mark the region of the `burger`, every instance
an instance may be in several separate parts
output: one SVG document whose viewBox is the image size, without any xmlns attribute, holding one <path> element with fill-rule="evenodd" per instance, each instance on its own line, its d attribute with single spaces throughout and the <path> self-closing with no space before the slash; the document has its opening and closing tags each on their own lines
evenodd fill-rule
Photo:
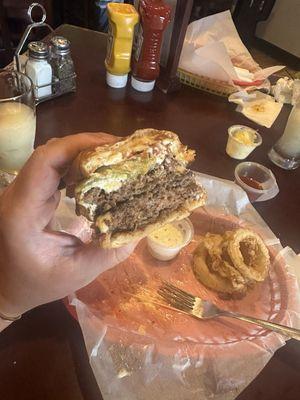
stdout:
<svg viewBox="0 0 300 400">
<path fill-rule="evenodd" d="M 103 145 L 91 150 L 82 152 L 79 157 L 79 166 L 83 179 L 78 182 L 75 189 L 76 213 L 85 217 L 92 222 L 97 235 L 101 238 L 100 242 L 101 246 L 106 248 L 119 247 L 147 235 L 167 223 L 187 217 L 194 208 L 204 205 L 206 197 L 205 191 L 196 181 L 194 173 L 185 167 L 195 159 L 195 152 L 182 144 L 176 134 L 170 131 L 150 129 L 142 129 L 136 131 L 131 135 L 116 143 Z"/>
</svg>

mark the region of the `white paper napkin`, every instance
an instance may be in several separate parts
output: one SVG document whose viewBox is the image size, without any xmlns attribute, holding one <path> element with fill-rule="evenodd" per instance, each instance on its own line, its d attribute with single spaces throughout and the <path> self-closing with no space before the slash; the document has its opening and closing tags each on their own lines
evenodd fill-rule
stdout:
<svg viewBox="0 0 300 400">
<path fill-rule="evenodd" d="M 249 93 L 245 91 L 240 91 L 229 96 L 228 100 L 238 105 L 236 111 L 240 112 L 246 116 L 246 117 L 260 125 L 270 128 L 273 124 L 278 116 L 282 108 L 283 104 L 275 102 L 274 98 L 258 91 L 256 91 Z"/>
</svg>

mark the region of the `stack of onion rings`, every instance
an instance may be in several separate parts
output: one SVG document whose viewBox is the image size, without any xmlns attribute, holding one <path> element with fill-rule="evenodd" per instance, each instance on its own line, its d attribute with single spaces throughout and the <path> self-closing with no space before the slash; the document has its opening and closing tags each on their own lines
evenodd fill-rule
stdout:
<svg viewBox="0 0 300 400">
<path fill-rule="evenodd" d="M 233 295 L 234 294 L 245 294 L 248 288 L 257 282 L 262 282 L 267 276 L 270 263 L 270 259 L 268 250 L 261 238 L 255 233 L 249 230 L 243 229 L 239 229 L 232 231 L 228 231 L 221 235 L 207 233 L 201 240 L 194 253 L 193 266 L 193 270 L 196 277 L 199 281 L 209 288 L 220 293 Z"/>
</svg>

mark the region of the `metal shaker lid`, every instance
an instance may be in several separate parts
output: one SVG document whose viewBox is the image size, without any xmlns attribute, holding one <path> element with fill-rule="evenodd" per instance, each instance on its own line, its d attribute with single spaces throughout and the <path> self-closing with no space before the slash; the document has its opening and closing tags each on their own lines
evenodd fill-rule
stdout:
<svg viewBox="0 0 300 400">
<path fill-rule="evenodd" d="M 66 54 L 70 52 L 70 41 L 67 39 L 61 36 L 54 36 L 51 40 L 51 45 L 55 48 L 53 49 L 55 53 L 62 55 Z"/>
<path fill-rule="evenodd" d="M 39 41 L 33 41 L 35 42 L 30 42 L 28 46 L 29 53 L 29 57 L 31 57 L 37 59 L 45 59 L 48 57 L 49 51 L 48 45 L 43 42 Z"/>
</svg>

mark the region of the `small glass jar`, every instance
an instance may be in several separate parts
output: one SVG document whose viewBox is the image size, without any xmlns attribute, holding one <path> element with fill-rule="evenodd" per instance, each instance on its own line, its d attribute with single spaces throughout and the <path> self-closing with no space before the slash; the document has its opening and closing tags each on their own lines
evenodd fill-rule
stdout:
<svg viewBox="0 0 300 400">
<path fill-rule="evenodd" d="M 76 91 L 76 87 L 75 72 L 74 63 L 71 56 L 70 45 L 69 40 L 61 36 L 54 36 L 51 40 L 51 65 L 53 70 L 53 74 L 56 82 L 55 85 L 55 93 L 60 94 L 69 92 Z"/>
</svg>

